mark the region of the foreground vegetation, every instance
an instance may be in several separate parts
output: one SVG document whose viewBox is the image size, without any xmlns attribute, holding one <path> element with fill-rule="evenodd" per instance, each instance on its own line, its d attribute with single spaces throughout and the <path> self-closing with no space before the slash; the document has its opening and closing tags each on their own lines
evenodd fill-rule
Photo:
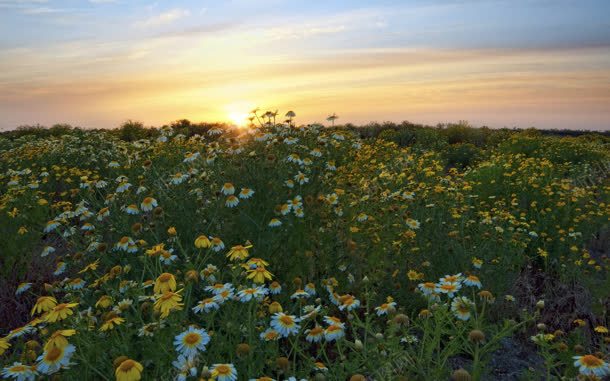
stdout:
<svg viewBox="0 0 610 381">
<path fill-rule="evenodd" d="M 437 129 L 411 125 L 355 127 L 293 126 L 292 119 L 278 124 L 268 115 L 254 115 L 249 129 L 229 129 L 219 125 L 193 125 L 184 121 L 159 129 L 145 129 L 134 122 L 112 131 L 88 131 L 59 126 L 52 130 L 28 129 L 0 136 L 1 252 L 0 362 L 3 377 L 25 380 L 51 375 L 78 380 L 212 379 L 423 380 L 517 379 L 602 378 L 609 373 L 609 301 L 610 140 L 600 134 L 571 137 L 544 136 L 534 131 L 472 129 L 462 124 Z M 515 347 L 528 362 L 514 365 L 507 351 Z"/>
</svg>

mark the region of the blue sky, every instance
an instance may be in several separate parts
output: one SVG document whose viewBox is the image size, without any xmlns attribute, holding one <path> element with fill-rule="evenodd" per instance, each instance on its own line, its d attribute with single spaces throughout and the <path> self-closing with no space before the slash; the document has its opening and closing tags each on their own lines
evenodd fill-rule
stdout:
<svg viewBox="0 0 610 381">
<path fill-rule="evenodd" d="M 610 1 L 291 1 L 273 0 L 251 1 L 158 1 L 94 0 L 88 1 L 0 0 L 0 128 L 11 128 L 23 123 L 51 123 L 64 121 L 89 127 L 113 127 L 128 118 L 140 119 L 148 124 L 159 124 L 185 117 L 195 120 L 236 120 L 252 106 L 294 109 L 302 122 L 323 120 L 325 115 L 336 111 L 343 121 L 398 120 L 432 123 L 462 120 L 499 127 L 506 126 L 610 129 Z"/>
<path fill-rule="evenodd" d="M 95 41 L 118 40 L 158 36 L 163 33 L 194 31 L 198 29 L 246 28 L 279 25 L 314 25 L 352 20 L 358 24 L 349 26 L 353 33 L 334 41 L 349 46 L 351 37 L 367 37 L 363 43 L 378 46 L 416 46 L 501 48 L 535 48 L 596 45 L 610 44 L 610 2 L 606 1 L 423 1 L 288 1 L 274 0 L 252 1 L 160 1 L 94 0 L 88 1 L 0 0 L 1 17 L 0 36 L 1 47 L 36 46 L 52 43 L 79 40 Z M 367 27 L 377 25 L 389 28 L 389 33 L 366 36 Z"/>
</svg>

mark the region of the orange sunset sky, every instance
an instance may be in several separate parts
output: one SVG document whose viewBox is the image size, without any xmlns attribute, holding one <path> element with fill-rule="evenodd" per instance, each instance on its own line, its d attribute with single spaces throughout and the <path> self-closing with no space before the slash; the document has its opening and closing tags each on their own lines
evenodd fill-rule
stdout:
<svg viewBox="0 0 610 381">
<path fill-rule="evenodd" d="M 157 126 L 181 118 L 197 121 L 241 121 L 251 108 L 295 110 L 298 123 L 323 122 L 328 114 L 338 113 L 340 122 L 362 123 L 389 120 L 434 124 L 467 120 L 476 125 L 610 130 L 610 1 L 432 1 L 300 1 L 278 0 L 187 1 L 93 0 L 86 1 L 0 0 L 0 129 L 11 129 L 23 124 L 51 124 L 61 122 L 92 128 L 113 128 L 128 118 Z"/>
</svg>

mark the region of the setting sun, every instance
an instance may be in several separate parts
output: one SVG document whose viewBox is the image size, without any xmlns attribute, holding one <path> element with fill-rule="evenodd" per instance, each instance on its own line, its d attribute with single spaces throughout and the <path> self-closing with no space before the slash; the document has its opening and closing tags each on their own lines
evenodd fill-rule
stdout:
<svg viewBox="0 0 610 381">
<path fill-rule="evenodd" d="M 235 112 L 231 112 L 228 114 L 228 118 L 231 123 L 238 127 L 243 127 L 247 126 L 248 122 L 248 115 L 247 113 Z"/>
<path fill-rule="evenodd" d="M 224 108 L 225 114 L 224 119 L 231 124 L 241 128 L 246 127 L 249 123 L 248 117 L 250 116 L 249 111 L 255 108 L 257 106 L 252 102 L 241 100 L 235 101 L 225 105 Z"/>
</svg>

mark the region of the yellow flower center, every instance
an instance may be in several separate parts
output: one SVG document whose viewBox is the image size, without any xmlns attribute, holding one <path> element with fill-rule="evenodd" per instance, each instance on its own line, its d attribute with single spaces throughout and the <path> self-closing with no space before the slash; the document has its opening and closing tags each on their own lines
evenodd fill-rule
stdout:
<svg viewBox="0 0 610 381">
<path fill-rule="evenodd" d="M 603 361 L 595 356 L 593 355 L 585 355 L 580 360 L 582 364 L 588 367 L 598 367 L 602 365 Z"/>
<path fill-rule="evenodd" d="M 201 336 L 199 334 L 195 333 L 188 333 L 184 338 L 184 342 L 185 342 L 190 345 L 193 345 L 200 341 Z"/>
<path fill-rule="evenodd" d="M 459 304 L 457 310 L 461 313 L 465 313 L 469 312 L 469 307 L 467 305 L 463 304 Z"/>
<path fill-rule="evenodd" d="M 317 326 L 316 327 L 310 330 L 310 335 L 311 335 L 315 336 L 320 334 L 324 331 L 323 330 L 321 327 Z"/>
<path fill-rule="evenodd" d="M 290 316 L 284 315 L 279 318 L 279 319 L 283 324 L 289 326 L 293 324 L 293 320 Z"/>
<path fill-rule="evenodd" d="M 231 374 L 231 370 L 229 366 L 222 364 L 218 366 L 217 366 L 215 370 L 220 375 L 227 375 Z"/>
</svg>

